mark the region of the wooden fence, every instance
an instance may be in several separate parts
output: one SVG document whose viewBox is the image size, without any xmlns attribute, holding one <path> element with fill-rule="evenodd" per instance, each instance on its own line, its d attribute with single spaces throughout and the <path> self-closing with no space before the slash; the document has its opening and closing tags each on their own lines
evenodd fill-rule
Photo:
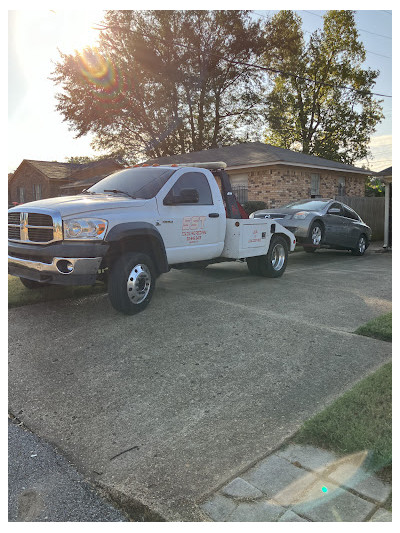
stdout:
<svg viewBox="0 0 400 533">
<path fill-rule="evenodd" d="M 384 234 L 384 224 L 385 202 L 385 197 L 360 197 L 336 196 L 336 200 L 337 200 L 347 205 L 356 211 L 365 223 L 371 227 L 372 231 L 372 240 L 375 241 L 383 240 Z"/>
</svg>

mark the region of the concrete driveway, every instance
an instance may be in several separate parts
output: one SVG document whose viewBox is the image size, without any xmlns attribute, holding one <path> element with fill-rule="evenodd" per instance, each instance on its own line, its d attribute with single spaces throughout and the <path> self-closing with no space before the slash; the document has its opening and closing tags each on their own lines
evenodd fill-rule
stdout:
<svg viewBox="0 0 400 533">
<path fill-rule="evenodd" d="M 391 344 L 351 334 L 359 325 L 391 309 L 391 256 L 369 252 L 360 259 L 345 252 L 320 251 L 313 255 L 300 252 L 291 255 L 286 273 L 278 280 L 250 276 L 244 263 L 230 263 L 211 266 L 204 270 L 172 271 L 160 278 L 153 300 L 145 312 L 133 317 L 118 314 L 109 304 L 107 294 L 76 300 L 33 305 L 9 310 L 10 354 L 9 393 L 10 411 L 41 437 L 54 444 L 86 475 L 104 488 L 129 511 L 142 513 L 146 518 L 185 521 L 208 520 L 198 506 L 209 494 L 279 446 L 307 419 L 332 401 L 354 383 L 391 358 Z"/>
</svg>

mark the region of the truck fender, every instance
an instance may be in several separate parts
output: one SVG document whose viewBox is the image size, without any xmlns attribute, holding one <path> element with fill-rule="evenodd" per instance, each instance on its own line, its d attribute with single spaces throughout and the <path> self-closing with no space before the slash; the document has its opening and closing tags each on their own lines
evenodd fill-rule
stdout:
<svg viewBox="0 0 400 533">
<path fill-rule="evenodd" d="M 105 241 L 111 245 L 121 243 L 129 243 L 136 240 L 137 241 L 143 240 L 143 247 L 136 250 L 149 254 L 152 258 L 159 274 L 169 271 L 169 267 L 165 247 L 164 242 L 160 233 L 152 224 L 145 222 L 129 222 L 115 225 L 110 230 L 106 236 Z"/>
</svg>

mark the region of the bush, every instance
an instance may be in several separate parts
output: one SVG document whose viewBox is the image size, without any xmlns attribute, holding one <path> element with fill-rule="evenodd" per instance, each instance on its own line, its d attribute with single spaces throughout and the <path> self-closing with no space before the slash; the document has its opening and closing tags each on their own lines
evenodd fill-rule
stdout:
<svg viewBox="0 0 400 533">
<path fill-rule="evenodd" d="M 242 204 L 243 207 L 247 214 L 249 215 L 254 212 L 258 210 L 265 209 L 267 206 L 266 202 L 262 201 L 247 201 Z"/>
</svg>

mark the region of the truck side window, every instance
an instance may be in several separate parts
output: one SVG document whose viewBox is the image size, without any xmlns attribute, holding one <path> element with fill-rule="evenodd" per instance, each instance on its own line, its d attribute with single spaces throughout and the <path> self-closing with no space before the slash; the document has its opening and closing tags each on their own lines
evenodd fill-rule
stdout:
<svg viewBox="0 0 400 533">
<path fill-rule="evenodd" d="M 181 189 L 197 189 L 199 196 L 199 202 L 195 205 L 213 205 L 212 193 L 207 179 L 205 175 L 199 172 L 189 172 L 182 175 L 177 181 L 172 188 L 168 195 L 172 193 L 175 196 L 179 196 Z"/>
</svg>

